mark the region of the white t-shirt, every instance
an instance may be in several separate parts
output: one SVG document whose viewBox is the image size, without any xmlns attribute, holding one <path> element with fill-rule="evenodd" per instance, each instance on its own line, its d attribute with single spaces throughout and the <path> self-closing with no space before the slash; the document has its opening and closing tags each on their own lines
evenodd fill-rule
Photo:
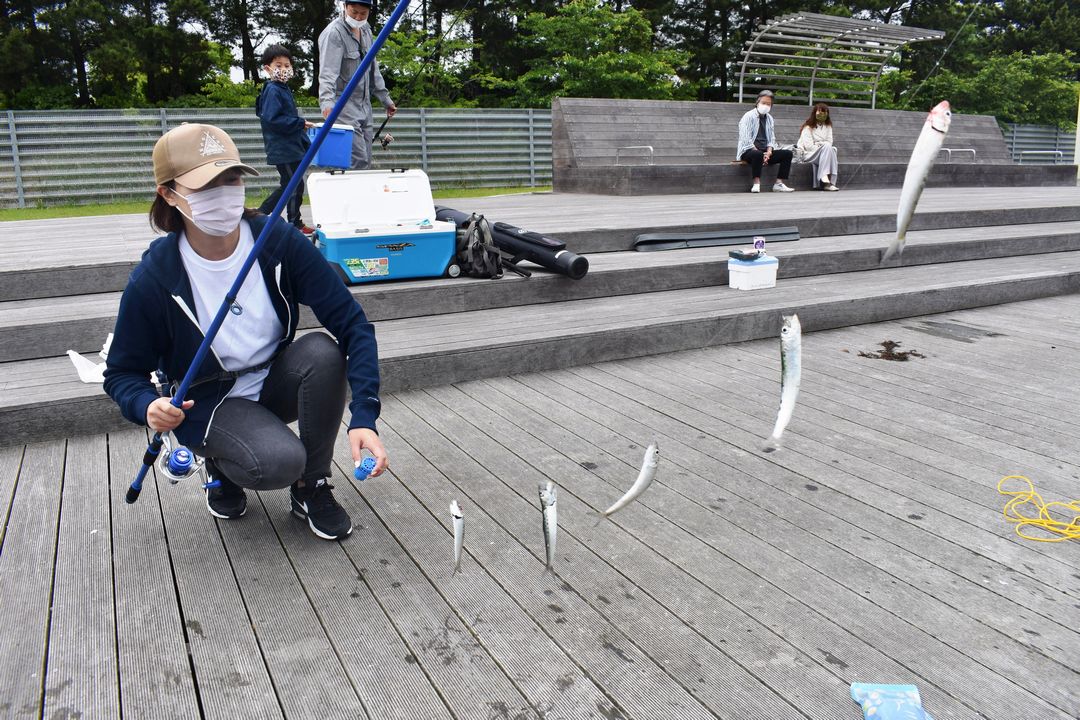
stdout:
<svg viewBox="0 0 1080 720">
<path fill-rule="evenodd" d="M 235 371 L 254 366 L 269 360 L 283 336 L 284 329 L 272 305 L 266 284 L 256 260 L 245 280 L 235 302 L 241 309 L 240 315 L 228 312 L 212 344 L 212 348 L 227 371 Z M 195 303 L 194 309 L 203 333 L 207 331 L 237 273 L 254 246 L 254 239 L 248 221 L 241 221 L 238 245 L 230 257 L 217 261 L 211 261 L 197 254 L 182 231 L 179 235 L 179 247 L 182 261 L 189 278 Z M 257 401 L 269 369 L 243 375 L 237 379 L 227 397 L 238 397 Z"/>
</svg>

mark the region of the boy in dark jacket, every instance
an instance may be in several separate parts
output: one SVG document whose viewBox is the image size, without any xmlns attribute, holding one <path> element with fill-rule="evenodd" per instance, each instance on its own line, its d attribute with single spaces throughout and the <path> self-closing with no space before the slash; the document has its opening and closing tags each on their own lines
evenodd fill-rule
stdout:
<svg viewBox="0 0 1080 720">
<path fill-rule="evenodd" d="M 271 45 L 262 54 L 262 64 L 268 79 L 256 102 L 256 113 L 260 119 L 268 165 L 276 166 L 280 176 L 280 186 L 259 206 L 259 211 L 265 214 L 271 213 L 309 146 L 306 128 L 314 126 L 299 115 L 292 93 L 287 84 L 293 76 L 291 56 L 286 48 L 280 45 Z M 301 207 L 304 191 L 304 184 L 302 179 L 286 207 L 288 221 L 309 236 L 315 230 L 304 225 L 301 218 Z"/>
</svg>

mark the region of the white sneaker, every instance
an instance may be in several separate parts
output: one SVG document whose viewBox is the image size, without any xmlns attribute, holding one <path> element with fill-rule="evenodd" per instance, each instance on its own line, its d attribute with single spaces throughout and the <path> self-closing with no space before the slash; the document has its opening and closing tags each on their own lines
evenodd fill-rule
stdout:
<svg viewBox="0 0 1080 720">
<path fill-rule="evenodd" d="M 778 180 L 774 185 L 772 189 L 773 192 L 794 192 L 794 189 L 789 187 L 782 182 Z"/>
<path fill-rule="evenodd" d="M 759 193 L 760 191 L 760 183 L 754 183 L 751 188 L 750 191 L 752 193 Z"/>
</svg>

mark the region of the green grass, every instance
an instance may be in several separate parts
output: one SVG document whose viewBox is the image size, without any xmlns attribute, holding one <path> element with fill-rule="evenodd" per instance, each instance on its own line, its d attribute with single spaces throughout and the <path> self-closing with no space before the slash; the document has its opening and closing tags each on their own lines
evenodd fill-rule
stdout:
<svg viewBox="0 0 1080 720">
<path fill-rule="evenodd" d="M 48 219 L 126 214 L 148 214 L 150 204 L 149 200 L 140 200 L 93 205 L 72 205 L 18 209 L 0 209 L 0 222 L 7 221 Z M 471 188 L 445 188 L 437 190 L 433 193 L 435 200 L 458 198 L 483 197 L 494 195 L 527 193 L 534 192 L 550 192 L 551 186 L 533 187 Z M 249 196 L 247 200 L 249 207 L 256 207 L 269 191 L 255 196 Z"/>
</svg>

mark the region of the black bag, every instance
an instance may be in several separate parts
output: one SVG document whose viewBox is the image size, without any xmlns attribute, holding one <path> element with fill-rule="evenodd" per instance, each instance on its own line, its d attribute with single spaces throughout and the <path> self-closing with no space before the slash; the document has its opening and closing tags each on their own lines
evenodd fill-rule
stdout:
<svg viewBox="0 0 1080 720">
<path fill-rule="evenodd" d="M 503 276 L 503 256 L 492 240 L 491 224 L 481 215 L 473 213 L 465 225 L 458 228 L 456 236 L 456 262 L 464 274 L 472 277 L 497 279 Z"/>
</svg>

